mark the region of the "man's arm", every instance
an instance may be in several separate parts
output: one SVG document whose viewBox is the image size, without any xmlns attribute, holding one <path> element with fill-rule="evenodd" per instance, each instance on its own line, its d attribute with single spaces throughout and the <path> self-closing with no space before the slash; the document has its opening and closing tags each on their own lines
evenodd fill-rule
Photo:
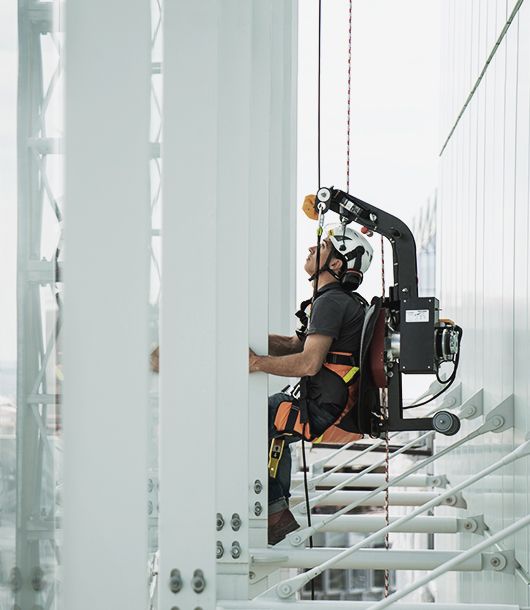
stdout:
<svg viewBox="0 0 530 610">
<path fill-rule="evenodd" d="M 297 336 L 284 336 L 271 334 L 273 335 L 269 335 L 268 347 L 269 355 L 274 356 L 281 356 L 303 352 L 303 344 Z"/>
<path fill-rule="evenodd" d="M 299 377 L 315 375 L 321 368 L 333 340 L 330 336 L 315 334 L 308 336 L 304 342 L 303 351 L 293 354 L 281 356 L 258 356 L 251 349 L 249 355 L 249 372 L 263 372 L 275 375 L 287 377 Z"/>
</svg>

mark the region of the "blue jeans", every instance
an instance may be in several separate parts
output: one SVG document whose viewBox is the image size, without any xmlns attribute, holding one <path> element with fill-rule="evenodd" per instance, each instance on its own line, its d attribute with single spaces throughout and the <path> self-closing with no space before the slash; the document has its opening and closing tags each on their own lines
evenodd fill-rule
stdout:
<svg viewBox="0 0 530 610">
<path fill-rule="evenodd" d="M 291 473 L 291 457 L 290 444 L 301 440 L 297 435 L 290 436 L 286 434 L 284 449 L 278 465 L 277 474 L 275 478 L 269 476 L 268 483 L 268 493 L 269 515 L 288 508 L 288 499 L 290 495 Z M 308 407 L 309 419 L 312 433 L 317 437 L 335 421 L 341 411 L 337 406 L 338 412 L 330 413 L 312 401 L 308 401 Z M 274 421 L 278 407 L 283 402 L 292 402 L 292 395 L 284 393 L 277 393 L 269 397 L 268 404 L 268 425 L 269 447 L 271 439 L 282 436 L 274 426 Z"/>
</svg>

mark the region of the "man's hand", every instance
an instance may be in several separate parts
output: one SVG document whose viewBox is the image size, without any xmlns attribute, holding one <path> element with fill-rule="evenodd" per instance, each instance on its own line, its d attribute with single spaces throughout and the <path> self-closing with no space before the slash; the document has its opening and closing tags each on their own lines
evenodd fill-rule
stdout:
<svg viewBox="0 0 530 610">
<path fill-rule="evenodd" d="M 312 376 L 318 373 L 324 362 L 333 340 L 330 336 L 316 334 L 308 335 L 302 352 L 281 356 L 258 356 L 249 348 L 249 372 L 255 372 L 257 371 L 285 377 L 295 377 Z"/>
<path fill-rule="evenodd" d="M 249 371 L 250 373 L 259 371 L 258 365 L 259 359 L 260 357 L 255 354 L 253 350 L 249 347 Z"/>
<path fill-rule="evenodd" d="M 159 348 L 158 346 L 151 352 L 150 357 L 150 365 L 151 371 L 156 372 L 154 373 L 159 373 Z"/>
</svg>

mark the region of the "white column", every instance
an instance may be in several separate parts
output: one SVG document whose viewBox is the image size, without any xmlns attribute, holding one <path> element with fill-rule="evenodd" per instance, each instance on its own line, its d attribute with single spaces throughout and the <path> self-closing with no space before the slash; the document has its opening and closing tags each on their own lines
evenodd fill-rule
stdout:
<svg viewBox="0 0 530 610">
<path fill-rule="evenodd" d="M 282 2 L 273 2 L 272 11 L 273 24 L 272 35 L 272 88 L 271 107 L 272 119 L 270 133 L 270 233 L 269 268 L 270 294 L 269 317 L 271 332 L 288 335 L 293 332 L 296 321 L 294 314 L 296 307 L 296 216 L 301 204 L 296 198 L 297 170 L 296 166 L 297 61 L 297 18 L 298 2 L 293 0 Z M 277 377 L 270 380 L 271 391 L 277 391 L 286 385 L 286 380 Z"/>
<path fill-rule="evenodd" d="M 250 141 L 251 154 L 249 213 L 249 343 L 258 354 L 267 354 L 268 344 L 269 288 L 268 260 L 269 242 L 269 208 L 271 188 L 270 170 L 271 160 L 270 133 L 274 118 L 271 112 L 271 99 L 272 65 L 271 61 L 273 28 L 272 19 L 273 0 L 253 0 L 252 29 L 252 63 Z M 252 374 L 249 379 L 248 410 L 249 419 L 248 434 L 249 439 L 248 476 L 249 503 L 248 509 L 250 527 L 249 542 L 252 546 L 267 546 L 267 408 L 268 380 L 265 374 Z"/>
<path fill-rule="evenodd" d="M 218 290 L 223 288 L 217 251 L 224 238 L 219 226 L 220 212 L 231 214 L 230 203 L 225 199 L 226 209 L 219 208 L 217 172 L 218 154 L 217 65 L 218 3 L 214 0 L 198 2 L 169 0 L 164 6 L 163 172 L 162 257 L 163 288 L 161 306 L 160 345 L 161 354 L 160 385 L 160 529 L 159 610 L 202 608 L 212 610 L 215 606 L 216 577 L 215 570 L 216 409 L 225 407 L 219 400 L 216 377 L 227 372 L 218 367 L 217 347 L 224 319 L 215 316 L 219 306 Z M 200 594 L 192 588 L 192 579 L 197 569 L 202 571 L 207 586 Z M 180 572 L 183 588 L 178 592 L 171 592 L 169 584 L 172 573 Z M 237 342 L 239 350 L 239 369 L 243 367 L 243 339 Z M 229 281 L 223 287 L 229 293 L 231 286 Z"/>
<path fill-rule="evenodd" d="M 66 18 L 66 126 L 65 309 L 64 345 L 65 377 L 64 408 L 64 607 L 73 610 L 92 610 L 98 607 L 144 609 L 147 603 L 146 434 L 147 416 L 148 344 L 147 333 L 149 214 L 148 171 L 149 145 L 150 18 L 149 3 L 137 0 L 93 1 L 70 0 Z"/>
<path fill-rule="evenodd" d="M 264 374 L 248 375 L 248 346 L 263 354 L 267 349 L 269 305 L 269 207 L 273 200 L 279 213 L 285 200 L 272 193 L 272 185 L 285 180 L 294 185 L 295 172 L 279 176 L 273 168 L 280 145 L 273 150 L 271 131 L 282 122 L 286 103 L 273 102 L 278 65 L 274 61 L 277 24 L 292 30 L 293 23 L 275 22 L 276 4 L 273 0 L 223 0 L 200 3 L 190 1 L 166 2 L 165 17 L 163 159 L 164 163 L 163 264 L 164 283 L 161 310 L 161 378 L 160 551 L 159 608 L 213 608 L 216 596 L 242 600 L 249 597 L 249 544 L 266 545 L 267 481 L 267 378 Z M 198 568 L 205 574 L 206 588 L 203 593 L 192 592 L 191 579 Z M 180 570 L 183 586 L 179 593 L 171 593 L 168 584 L 172 570 Z M 294 249 L 292 219 L 285 222 L 285 250 Z M 222 544 L 222 555 L 215 566 L 216 542 Z M 222 516 L 223 526 L 216 532 L 216 512 Z M 292 139 L 292 133 L 281 132 L 284 139 Z M 279 273 L 291 268 L 289 262 Z"/>
<path fill-rule="evenodd" d="M 251 149 L 251 106 L 253 77 L 252 72 L 252 25 L 253 3 L 246 0 L 224 0 L 219 3 L 219 41 L 217 59 L 219 93 L 218 120 L 218 201 L 220 213 L 218 217 L 217 276 L 219 282 L 217 308 L 218 329 L 216 350 L 218 369 L 216 390 L 218 401 L 216 471 L 217 511 L 223 515 L 226 525 L 217 535 L 225 550 L 218 566 L 219 572 L 218 594 L 235 599 L 248 598 L 249 471 L 249 409 L 256 409 L 263 405 L 263 395 L 258 399 L 258 387 L 249 395 L 248 358 L 250 311 L 249 279 L 251 270 L 258 274 L 262 271 L 261 262 L 250 259 L 250 209 L 258 213 L 254 196 L 262 203 L 264 198 L 250 189 L 250 177 L 255 151 Z M 263 346 L 263 331 L 255 327 L 256 349 Z M 241 527 L 235 532 L 230 523 L 233 514 L 241 517 Z M 232 549 L 237 544 L 240 548 L 239 555 L 233 558 Z M 249 405 L 249 397 L 255 404 Z"/>
</svg>

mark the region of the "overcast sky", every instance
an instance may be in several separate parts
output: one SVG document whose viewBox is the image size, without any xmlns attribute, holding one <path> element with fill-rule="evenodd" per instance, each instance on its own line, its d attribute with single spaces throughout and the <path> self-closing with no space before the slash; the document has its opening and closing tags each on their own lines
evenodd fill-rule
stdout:
<svg viewBox="0 0 530 610">
<path fill-rule="evenodd" d="M 351 136 L 350 193 L 400 217 L 409 225 L 419 209 L 433 193 L 437 183 L 439 140 L 439 105 L 440 9 L 438 0 L 380 0 L 369 2 L 354 0 L 352 37 Z M 323 2 L 321 114 L 321 180 L 323 185 L 346 188 L 346 122 L 348 35 L 348 0 L 329 0 Z M 317 181 L 316 110 L 318 1 L 300 1 L 299 75 L 299 204 L 305 194 L 315 192 Z M 299 252 L 302 257 L 307 246 L 315 241 L 315 224 L 302 215 L 299 224 Z M 379 255 L 364 282 L 362 291 L 367 298 L 380 293 Z M 299 272 L 298 289 L 301 294 L 309 290 L 303 272 Z M 380 251 L 380 239 L 373 238 L 373 250 Z"/>
</svg>

